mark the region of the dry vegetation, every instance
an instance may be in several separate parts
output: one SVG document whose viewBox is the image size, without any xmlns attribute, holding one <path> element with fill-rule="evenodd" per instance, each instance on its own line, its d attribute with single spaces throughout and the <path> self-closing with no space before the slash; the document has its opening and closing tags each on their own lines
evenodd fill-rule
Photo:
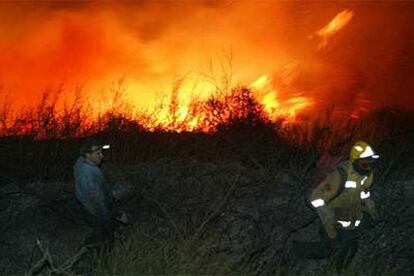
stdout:
<svg viewBox="0 0 414 276">
<path fill-rule="evenodd" d="M 338 154 L 353 141 L 360 139 L 369 140 L 382 156 L 375 170 L 376 180 L 373 197 L 380 209 L 381 220 L 375 223 L 367 219 L 361 226 L 361 246 L 353 265 L 348 271 L 349 275 L 409 275 L 414 272 L 412 235 L 414 228 L 412 200 L 414 195 L 413 183 L 414 159 L 414 117 L 412 113 L 385 109 L 373 112 L 358 121 L 333 122 L 328 119 L 289 126 L 268 121 L 248 90 L 239 87 L 221 98 L 208 101 L 207 106 L 211 111 L 205 123 L 214 126 L 214 133 L 189 132 L 177 133 L 158 129 L 149 132 L 129 115 L 118 113 L 114 109 L 102 115 L 93 123 L 88 120 L 88 105 L 82 98 L 80 89 L 74 102 L 57 110 L 55 93 L 45 93 L 36 107 L 21 112 L 11 119 L 9 105 L 4 103 L 0 112 L 1 198 L 2 214 L 0 259 L 9 260 L 0 264 L 0 274 L 20 274 L 28 271 L 42 258 L 34 239 L 30 244 L 26 241 L 37 235 L 24 233 L 19 237 L 12 236 L 27 225 L 39 225 L 46 216 L 58 230 L 40 236 L 51 245 L 49 256 L 54 254 L 61 264 L 38 269 L 44 272 L 106 275 L 179 274 L 269 274 L 273 275 L 332 274 L 328 261 L 312 262 L 290 258 L 288 247 L 291 238 L 311 239 L 317 225 L 313 214 L 304 206 L 303 195 L 314 176 L 318 159 L 325 153 Z M 128 186 L 127 196 L 117 204 L 131 213 L 133 224 L 126 228 L 121 228 L 117 238 L 117 246 L 110 255 L 81 258 L 78 263 L 64 262 L 76 254 L 77 239 L 69 237 L 86 235 L 87 229 L 80 227 L 73 208 L 72 167 L 83 138 L 92 136 L 112 145 L 106 157 L 104 171 L 114 188 L 122 191 Z M 22 238 L 34 252 L 20 251 L 19 258 L 11 256 L 15 247 L 22 244 Z M 16 204 L 32 206 L 23 224 Z M 5 187 L 14 181 L 17 190 L 8 191 Z M 61 246 L 62 240 L 69 246 Z"/>
</svg>

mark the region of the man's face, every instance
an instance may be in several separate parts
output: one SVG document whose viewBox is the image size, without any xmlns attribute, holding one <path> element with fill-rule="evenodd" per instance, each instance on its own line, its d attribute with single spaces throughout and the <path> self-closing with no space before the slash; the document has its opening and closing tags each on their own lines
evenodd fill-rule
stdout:
<svg viewBox="0 0 414 276">
<path fill-rule="evenodd" d="M 365 170 L 369 170 L 373 168 L 372 167 L 373 161 L 371 160 L 359 159 L 358 161 L 358 165 L 361 169 Z"/>
<path fill-rule="evenodd" d="M 90 161 L 96 164 L 96 165 L 100 165 L 103 159 L 103 153 L 101 148 L 97 146 L 93 146 L 91 150 L 91 153 L 86 153 L 86 158 Z"/>
</svg>

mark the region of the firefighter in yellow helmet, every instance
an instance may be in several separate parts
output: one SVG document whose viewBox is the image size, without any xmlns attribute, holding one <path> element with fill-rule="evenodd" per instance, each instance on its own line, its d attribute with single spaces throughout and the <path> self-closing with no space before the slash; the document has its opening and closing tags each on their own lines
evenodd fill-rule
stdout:
<svg viewBox="0 0 414 276">
<path fill-rule="evenodd" d="M 339 272 L 350 263 L 358 248 L 358 240 L 357 231 L 360 224 L 363 219 L 363 212 L 367 212 L 374 220 L 378 218 L 374 203 L 370 197 L 373 180 L 372 164 L 380 157 L 367 142 L 359 141 L 353 145 L 350 154 L 350 160 L 341 163 L 332 170 L 310 193 L 309 200 L 312 206 L 316 212 L 321 222 L 321 242 L 317 243 L 308 243 L 307 246 L 301 246 L 300 251 L 302 256 L 315 259 L 328 257 L 336 254 L 336 267 Z"/>
</svg>

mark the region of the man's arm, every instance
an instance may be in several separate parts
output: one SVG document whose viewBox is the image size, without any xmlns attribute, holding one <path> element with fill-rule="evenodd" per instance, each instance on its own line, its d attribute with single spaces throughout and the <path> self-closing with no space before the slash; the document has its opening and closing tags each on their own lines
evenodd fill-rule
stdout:
<svg viewBox="0 0 414 276">
<path fill-rule="evenodd" d="M 329 174 L 312 192 L 310 196 L 310 201 L 318 215 L 321 220 L 323 226 L 329 237 L 333 239 L 337 235 L 335 226 L 336 224 L 335 214 L 333 210 L 328 206 L 329 201 L 335 196 L 339 189 L 341 184 L 341 178 L 340 173 L 336 170 Z"/>
</svg>

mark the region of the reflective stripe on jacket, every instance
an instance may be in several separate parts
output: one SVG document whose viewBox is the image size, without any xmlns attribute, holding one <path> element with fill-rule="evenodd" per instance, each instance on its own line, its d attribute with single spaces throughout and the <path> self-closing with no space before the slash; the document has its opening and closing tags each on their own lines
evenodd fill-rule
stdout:
<svg viewBox="0 0 414 276">
<path fill-rule="evenodd" d="M 373 181 L 373 176 L 372 172 L 369 176 L 359 174 L 353 167 L 351 161 L 347 161 L 337 165 L 343 168 L 347 175 L 346 182 L 342 184 L 341 176 L 338 170 L 333 171 L 311 192 L 310 199 L 316 209 L 323 208 L 322 216 L 327 216 L 330 221 L 329 223 L 335 223 L 338 221 L 349 221 L 354 222 L 362 220 L 362 211 L 368 211 L 372 217 L 376 215 L 375 206 L 373 202 L 370 198 L 370 191 Z M 340 185 L 344 185 L 343 189 L 338 196 L 337 194 L 338 190 L 340 190 Z M 353 222 L 348 228 L 352 229 L 356 226 Z"/>
</svg>

